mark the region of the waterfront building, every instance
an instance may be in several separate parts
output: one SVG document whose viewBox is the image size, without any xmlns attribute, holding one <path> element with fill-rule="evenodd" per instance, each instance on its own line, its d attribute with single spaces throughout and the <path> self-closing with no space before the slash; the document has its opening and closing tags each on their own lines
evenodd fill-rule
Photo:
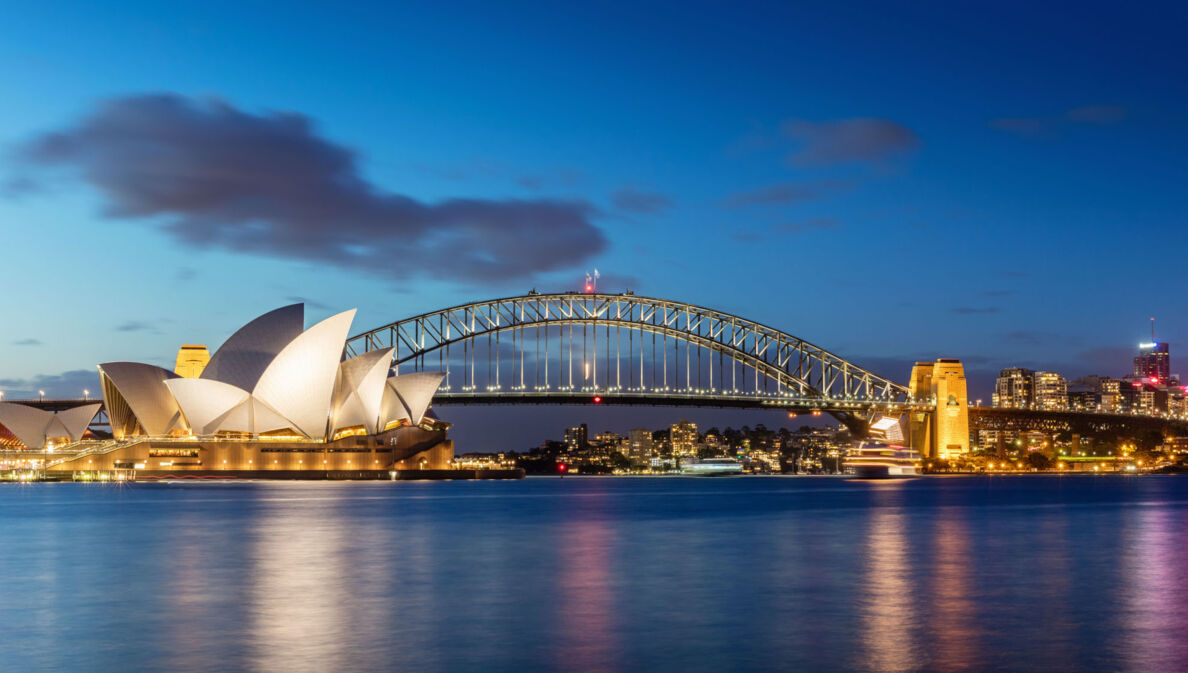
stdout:
<svg viewBox="0 0 1188 673">
<path fill-rule="evenodd" d="M 1000 371 L 999 375 L 996 380 L 995 389 L 992 398 L 993 407 L 1004 408 L 1030 408 L 1034 400 L 1033 371 L 1025 368 L 1008 368 Z"/>
<path fill-rule="evenodd" d="M 587 424 L 583 423 L 578 426 L 566 429 L 564 434 L 564 438 L 566 449 L 570 452 L 578 452 L 585 451 L 588 447 L 588 429 Z"/>
<path fill-rule="evenodd" d="M 372 351 L 344 360 L 343 352 L 355 310 L 340 313 L 304 330 L 304 305 L 295 303 L 258 317 L 233 334 L 210 358 L 197 377 L 186 377 L 154 365 L 131 362 L 105 363 L 99 366 L 100 385 L 115 441 L 56 462 L 55 470 L 80 471 L 128 469 L 171 472 L 343 470 L 355 474 L 401 469 L 446 469 L 453 456 L 453 444 L 445 436 L 449 426 L 429 412 L 429 405 L 445 374 L 438 372 L 419 372 L 389 377 L 392 349 Z M 60 427 L 50 420 L 43 434 L 62 432 Z"/>
<path fill-rule="evenodd" d="M 1044 410 L 1064 410 L 1068 408 L 1068 393 L 1067 382 L 1063 376 L 1054 372 L 1037 371 L 1032 373 L 1033 407 Z"/>
<path fill-rule="evenodd" d="M 651 457 L 653 450 L 653 442 L 652 431 L 645 428 L 636 428 L 629 431 L 628 438 L 628 455 L 630 459 L 637 462 L 646 460 Z"/>
<path fill-rule="evenodd" d="M 698 452 L 699 435 L 697 424 L 683 419 L 670 427 L 670 437 L 673 455 L 679 457 L 696 456 Z"/>
<path fill-rule="evenodd" d="M 1069 390 L 1068 397 L 1067 407 L 1074 411 L 1097 412 L 1101 407 L 1101 395 L 1095 390 Z"/>
<path fill-rule="evenodd" d="M 1140 351 L 1138 356 L 1134 358 L 1133 377 L 1155 384 L 1167 384 L 1170 380 L 1170 360 L 1169 343 L 1152 341 L 1139 344 Z"/>
<path fill-rule="evenodd" d="M 623 438 L 618 434 L 608 430 L 596 434 L 594 444 L 607 451 L 619 451 L 623 442 Z"/>
</svg>

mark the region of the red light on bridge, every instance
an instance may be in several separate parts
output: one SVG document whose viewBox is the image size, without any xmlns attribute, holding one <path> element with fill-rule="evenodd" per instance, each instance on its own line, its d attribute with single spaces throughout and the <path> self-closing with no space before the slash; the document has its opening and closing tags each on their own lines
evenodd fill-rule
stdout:
<svg viewBox="0 0 1188 673">
<path fill-rule="evenodd" d="M 595 396 L 593 399 L 593 403 L 598 404 L 602 403 L 602 398 L 599 396 Z"/>
<path fill-rule="evenodd" d="M 586 284 L 585 288 L 585 292 L 588 293 L 592 293 L 594 287 L 590 284 Z"/>
<path fill-rule="evenodd" d="M 564 463 L 558 463 L 557 468 L 559 473 L 565 473 L 567 470 L 567 465 Z"/>
</svg>

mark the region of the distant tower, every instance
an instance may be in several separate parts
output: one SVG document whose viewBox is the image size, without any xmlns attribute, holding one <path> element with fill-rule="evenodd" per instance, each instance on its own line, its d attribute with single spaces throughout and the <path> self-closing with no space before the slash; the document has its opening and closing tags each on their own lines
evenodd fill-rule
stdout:
<svg viewBox="0 0 1188 673">
<path fill-rule="evenodd" d="M 935 399 L 935 409 L 930 413 L 912 413 L 911 432 L 912 445 L 926 458 L 948 459 L 969 452 L 969 427 L 967 386 L 962 363 L 958 359 L 941 358 L 934 363 L 918 361 L 913 368 L 909 389 L 914 399 Z"/>
<path fill-rule="evenodd" d="M 935 458 L 935 453 L 933 449 L 932 416 L 931 412 L 911 412 L 910 417 L 909 429 L 911 446 L 919 452 L 923 458 Z M 931 362 L 916 362 L 912 369 L 909 385 L 910 395 L 913 401 L 918 400 L 929 400 L 933 397 L 932 378 L 935 364 Z"/>
<path fill-rule="evenodd" d="M 174 373 L 183 378 L 199 378 L 210 360 L 210 353 L 205 345 L 182 345 L 178 352 Z"/>
<path fill-rule="evenodd" d="M 1137 378 L 1142 378 L 1146 382 L 1165 385 L 1170 381 L 1170 361 L 1169 344 L 1165 342 L 1159 342 L 1155 340 L 1154 318 L 1151 318 L 1151 341 L 1140 344 L 1140 353 L 1134 360 L 1134 368 L 1133 375 Z"/>
</svg>

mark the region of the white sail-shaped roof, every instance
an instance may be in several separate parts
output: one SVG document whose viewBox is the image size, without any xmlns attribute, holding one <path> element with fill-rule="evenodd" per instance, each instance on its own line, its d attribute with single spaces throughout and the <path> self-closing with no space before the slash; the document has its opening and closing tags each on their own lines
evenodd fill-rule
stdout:
<svg viewBox="0 0 1188 673">
<path fill-rule="evenodd" d="M 381 431 L 385 430 L 388 425 L 401 421 L 407 421 L 411 424 L 407 409 L 393 388 L 389 385 L 385 385 L 382 396 L 379 429 Z"/>
<path fill-rule="evenodd" d="M 94 418 L 102 405 L 97 403 L 77 407 L 59 412 L 55 414 L 49 428 L 46 433 L 47 437 L 62 436 L 67 436 L 73 441 L 79 441 Z"/>
<path fill-rule="evenodd" d="M 331 407 L 331 435 L 339 429 L 362 426 L 369 432 L 375 435 L 380 418 L 383 396 L 394 349 L 370 351 L 342 362 L 339 367 L 335 392 Z"/>
<path fill-rule="evenodd" d="M 295 340 L 302 333 L 304 326 L 304 304 L 295 304 L 271 311 L 253 320 L 234 333 L 213 355 L 203 371 L 201 379 L 218 381 L 232 385 L 247 391 L 253 390 L 263 374 L 281 351 Z"/>
<path fill-rule="evenodd" d="M 388 387 L 395 392 L 397 397 L 403 408 L 403 412 L 413 425 L 419 424 L 423 418 L 438 388 L 445 377 L 445 372 L 417 372 L 393 377 L 387 380 Z M 394 420 L 399 417 L 385 419 L 385 424 Z"/>
<path fill-rule="evenodd" d="M 174 372 L 153 365 L 130 362 L 116 362 L 99 365 L 100 374 L 113 385 L 102 385 L 105 404 L 110 414 L 114 414 L 111 419 L 114 431 L 117 425 L 124 426 L 123 419 L 118 417 L 125 405 L 148 435 L 163 435 L 176 428 L 184 428 L 178 406 L 164 381 L 178 377 Z M 122 400 L 113 399 L 113 393 L 117 394 Z"/>
<path fill-rule="evenodd" d="M 292 429 L 296 430 L 293 423 L 281 415 L 257 398 L 249 396 L 242 402 L 213 421 L 211 433 L 222 431 L 257 434 L 281 430 Z"/>
<path fill-rule="evenodd" d="M 44 447 L 46 436 L 46 431 L 53 417 L 53 413 L 21 404 L 0 402 L 0 423 L 6 427 L 27 447 L 31 449 L 38 449 Z"/>
<path fill-rule="evenodd" d="M 97 403 L 76 407 L 56 414 L 51 412 L 22 404 L 12 403 L 0 403 L 0 425 L 4 426 L 28 448 L 37 450 L 45 446 L 47 438 L 56 437 L 65 437 L 79 442 L 101 405 Z"/>
<path fill-rule="evenodd" d="M 252 394 L 292 423 L 292 427 L 311 438 L 322 439 L 326 436 L 330 409 L 339 363 L 356 309 L 352 309 L 323 320 L 298 336 L 282 349 L 261 376 Z"/>
<path fill-rule="evenodd" d="M 221 430 L 218 420 L 246 401 L 251 396 L 247 391 L 229 384 L 213 380 L 178 378 L 166 381 L 167 386 L 176 400 L 192 431 L 199 435 L 211 435 Z"/>
</svg>

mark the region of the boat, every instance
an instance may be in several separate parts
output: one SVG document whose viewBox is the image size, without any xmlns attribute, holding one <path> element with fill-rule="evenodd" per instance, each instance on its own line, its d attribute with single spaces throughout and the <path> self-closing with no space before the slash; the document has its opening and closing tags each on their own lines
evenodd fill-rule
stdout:
<svg viewBox="0 0 1188 673">
<path fill-rule="evenodd" d="M 685 475 L 712 476 L 734 474 L 740 474 L 743 469 L 743 464 L 736 460 L 728 458 L 707 458 L 682 463 L 680 467 L 680 473 Z"/>
<path fill-rule="evenodd" d="M 859 442 L 857 447 L 852 449 L 843 461 L 843 470 L 858 478 L 867 479 L 911 477 L 918 475 L 919 454 L 911 448 L 879 441 Z"/>
</svg>

